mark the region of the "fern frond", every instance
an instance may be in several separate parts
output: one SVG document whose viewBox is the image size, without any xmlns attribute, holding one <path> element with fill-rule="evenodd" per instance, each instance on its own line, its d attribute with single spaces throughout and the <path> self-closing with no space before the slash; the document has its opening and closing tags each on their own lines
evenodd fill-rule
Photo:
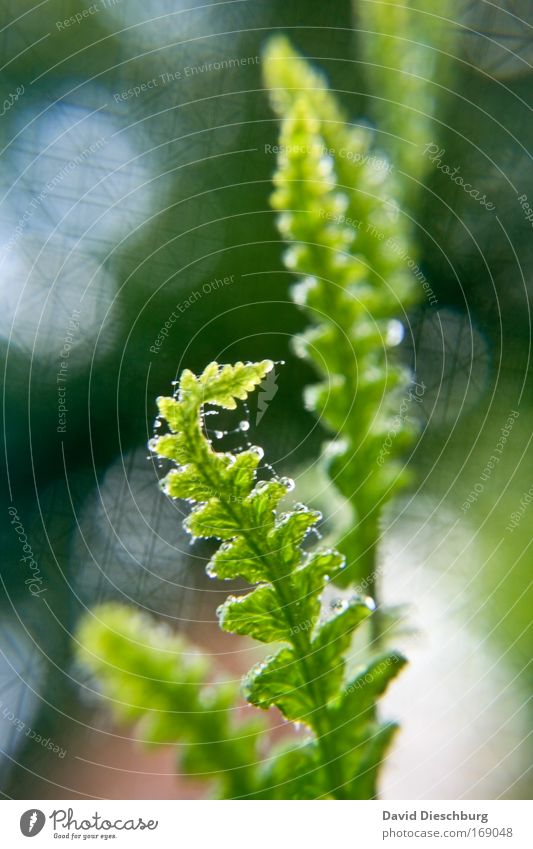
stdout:
<svg viewBox="0 0 533 849">
<path fill-rule="evenodd" d="M 78 659 L 96 678 L 111 711 L 119 722 L 137 723 L 137 735 L 143 742 L 158 745 L 178 745 L 182 769 L 191 776 L 215 783 L 221 796 L 232 798 L 257 793 L 258 762 L 258 744 L 266 729 L 260 717 L 237 718 L 238 688 L 230 682 L 208 682 L 212 671 L 204 656 L 184 640 L 145 614 L 125 605 L 109 603 L 96 608 L 82 620 L 77 631 Z"/>
<path fill-rule="evenodd" d="M 357 5 L 357 18 L 361 32 L 360 47 L 366 61 L 365 70 L 370 83 L 370 91 L 377 95 L 370 100 L 371 113 L 376 117 L 381 134 L 381 146 L 389 153 L 397 168 L 404 173 L 402 192 L 410 200 L 417 194 L 420 182 L 429 168 L 429 162 L 422 149 L 434 139 L 438 130 L 434 120 L 438 104 L 451 80 L 451 52 L 457 27 L 454 18 L 457 14 L 453 0 L 433 0 L 429 8 L 409 0 L 379 2 L 362 2 Z"/>
<path fill-rule="evenodd" d="M 321 596 L 329 575 L 343 569 L 343 558 L 335 549 L 303 550 L 302 545 L 309 531 L 319 523 L 320 514 L 301 505 L 285 511 L 280 505 L 293 483 L 283 479 L 257 480 L 257 472 L 263 451 L 253 447 L 238 454 L 215 451 L 203 431 L 204 403 L 232 409 L 235 398 L 243 399 L 274 366 L 269 360 L 262 363 L 221 367 L 213 363 L 198 377 L 184 371 L 175 397 L 158 399 L 160 415 L 167 422 L 171 432 L 151 441 L 151 450 L 179 464 L 168 473 L 161 486 L 172 497 L 186 497 L 194 506 L 184 525 L 194 537 L 214 537 L 222 543 L 208 565 L 209 575 L 223 579 L 241 578 L 257 587 L 245 595 L 229 597 L 219 610 L 221 628 L 268 643 L 282 644 L 270 656 L 253 668 L 245 678 L 244 693 L 250 703 L 264 709 L 275 706 L 291 721 L 305 724 L 313 734 L 304 749 L 312 782 L 307 787 L 303 775 L 298 787 L 303 798 L 315 794 L 343 797 L 350 791 L 356 770 L 355 755 L 347 750 L 337 732 L 340 722 L 361 724 L 357 712 L 343 711 L 345 660 L 355 630 L 373 611 L 365 599 L 354 596 L 325 621 L 321 620 Z M 356 760 L 380 731 L 375 716 L 365 716 L 364 728 L 356 733 L 370 735 L 367 743 L 360 742 Z"/>
<path fill-rule="evenodd" d="M 369 132 L 349 124 L 321 75 L 293 50 L 286 38 L 271 39 L 265 56 L 265 79 L 272 92 L 272 104 L 282 119 L 280 149 L 271 203 L 278 212 L 278 228 L 289 246 L 284 255 L 287 268 L 303 279 L 293 288 L 293 297 L 310 319 L 309 331 L 296 339 L 296 353 L 311 359 L 323 381 L 307 390 L 306 401 L 336 438 L 328 451 L 331 478 L 353 508 L 353 530 L 338 544 L 350 567 L 335 577 L 340 583 L 364 580 L 371 583 L 375 568 L 375 551 L 381 507 L 409 480 L 402 458 L 416 431 L 414 418 L 398 414 L 404 397 L 409 394 L 412 377 L 393 357 L 391 331 L 398 328 L 407 308 L 420 298 L 421 288 L 404 257 L 415 253 L 410 241 L 408 221 L 399 208 L 397 180 L 373 153 Z"/>
</svg>

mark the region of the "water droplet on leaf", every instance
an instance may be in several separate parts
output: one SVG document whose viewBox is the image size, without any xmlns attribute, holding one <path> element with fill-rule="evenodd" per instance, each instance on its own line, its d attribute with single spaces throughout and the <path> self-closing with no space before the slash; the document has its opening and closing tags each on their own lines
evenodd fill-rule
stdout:
<svg viewBox="0 0 533 849">
<path fill-rule="evenodd" d="M 287 492 L 292 492 L 295 488 L 295 483 L 293 479 L 288 477 L 283 477 L 278 481 L 283 485 L 284 485 L 287 490 Z"/>
</svg>

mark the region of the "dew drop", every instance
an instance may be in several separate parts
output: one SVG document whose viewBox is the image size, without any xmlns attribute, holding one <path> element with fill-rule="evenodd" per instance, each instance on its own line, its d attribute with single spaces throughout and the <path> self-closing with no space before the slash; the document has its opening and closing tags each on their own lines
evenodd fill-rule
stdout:
<svg viewBox="0 0 533 849">
<path fill-rule="evenodd" d="M 285 263 L 289 269 L 295 269 L 298 263 L 299 253 L 294 248 L 288 248 L 283 255 Z"/>
<path fill-rule="evenodd" d="M 278 481 L 283 485 L 284 485 L 287 490 L 287 492 L 292 492 L 295 488 L 295 484 L 294 480 L 288 477 L 283 477 Z"/>
<path fill-rule="evenodd" d="M 224 432 L 219 430 L 215 430 L 214 433 L 215 437 L 218 439 L 220 439 L 224 437 Z"/>
<path fill-rule="evenodd" d="M 291 295 L 294 301 L 299 305 L 305 305 L 307 302 L 308 294 L 317 284 L 316 278 L 312 277 L 308 277 L 295 285 L 292 290 Z"/>
<path fill-rule="evenodd" d="M 332 173 L 333 167 L 333 158 L 328 154 L 320 156 L 317 165 L 317 169 L 319 174 L 323 176 L 327 176 Z"/>
<path fill-rule="evenodd" d="M 403 324 L 395 319 L 388 322 L 386 333 L 386 343 L 392 347 L 399 345 L 402 341 L 405 333 Z"/>
<path fill-rule="evenodd" d="M 248 431 L 250 427 L 250 423 L 246 420 L 242 420 L 239 424 L 239 430 L 244 432 Z"/>
</svg>

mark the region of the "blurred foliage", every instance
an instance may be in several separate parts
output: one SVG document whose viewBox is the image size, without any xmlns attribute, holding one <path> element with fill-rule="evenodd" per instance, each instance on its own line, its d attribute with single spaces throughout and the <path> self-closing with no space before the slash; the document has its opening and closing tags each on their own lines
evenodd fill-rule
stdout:
<svg viewBox="0 0 533 849">
<path fill-rule="evenodd" d="M 376 117 L 380 144 L 390 155 L 392 161 L 402 174 L 400 188 L 407 199 L 416 204 L 422 179 L 429 168 L 429 160 L 420 152 L 436 132 L 435 121 L 440 120 L 445 110 L 446 92 L 450 85 L 453 68 L 452 59 L 458 32 L 458 9 L 455 0 L 433 0 L 430 6 L 418 0 L 394 0 L 384 1 L 354 3 L 356 19 L 362 36 L 360 40 L 370 93 L 369 104 Z"/>
<path fill-rule="evenodd" d="M 211 674 L 205 655 L 193 649 L 189 643 L 172 633 L 168 626 L 156 625 L 149 617 L 130 607 L 110 604 L 96 608 L 82 620 L 77 633 L 80 660 L 95 674 L 108 704 L 117 718 L 125 723 L 138 722 L 138 732 L 144 743 L 177 745 L 182 766 L 189 774 L 218 784 L 219 792 L 226 798 L 246 797 L 257 792 L 258 738 L 266 729 L 259 716 L 237 719 L 238 688 L 229 682 L 207 680 Z"/>
<path fill-rule="evenodd" d="M 405 258 L 418 270 L 412 258 L 417 253 L 410 239 L 410 227 L 398 202 L 397 179 L 389 175 L 390 161 L 375 154 L 368 132 L 349 124 L 328 90 L 324 78 L 300 58 L 284 39 L 270 43 L 265 62 L 265 73 L 274 106 L 283 118 L 272 206 L 278 211 L 278 228 L 289 246 L 285 253 L 285 266 L 301 278 L 293 290 L 294 301 L 303 307 L 312 326 L 294 339 L 296 352 L 312 361 L 322 381 L 307 390 L 307 405 L 335 437 L 326 448 L 331 478 L 353 509 L 351 529 L 338 544 L 347 561 L 347 569 L 335 577 L 342 584 L 364 581 L 371 595 L 375 593 L 376 556 L 381 508 L 409 478 L 401 456 L 416 433 L 415 418 L 400 414 L 402 402 L 411 403 L 411 375 L 395 360 L 392 351 L 402 337 L 406 310 L 422 297 L 422 289 Z"/>
</svg>

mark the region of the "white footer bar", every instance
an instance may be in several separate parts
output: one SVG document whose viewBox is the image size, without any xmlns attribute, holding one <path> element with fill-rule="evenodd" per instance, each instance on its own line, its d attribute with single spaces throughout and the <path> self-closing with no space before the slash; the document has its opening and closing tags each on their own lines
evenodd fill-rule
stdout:
<svg viewBox="0 0 533 849">
<path fill-rule="evenodd" d="M 426 802 L 308 801 L 141 801 L 17 801 L 7 800 L 0 803 L 1 845 L 6 847 L 80 845 L 128 847 L 147 846 L 199 849 L 331 849 L 333 842 L 343 849 L 372 849 L 376 847 L 407 847 L 414 849 L 429 847 L 506 847 L 510 849 L 533 849 L 532 803 L 524 801 L 430 801 Z M 27 843 L 34 836 L 35 844 Z"/>
</svg>

